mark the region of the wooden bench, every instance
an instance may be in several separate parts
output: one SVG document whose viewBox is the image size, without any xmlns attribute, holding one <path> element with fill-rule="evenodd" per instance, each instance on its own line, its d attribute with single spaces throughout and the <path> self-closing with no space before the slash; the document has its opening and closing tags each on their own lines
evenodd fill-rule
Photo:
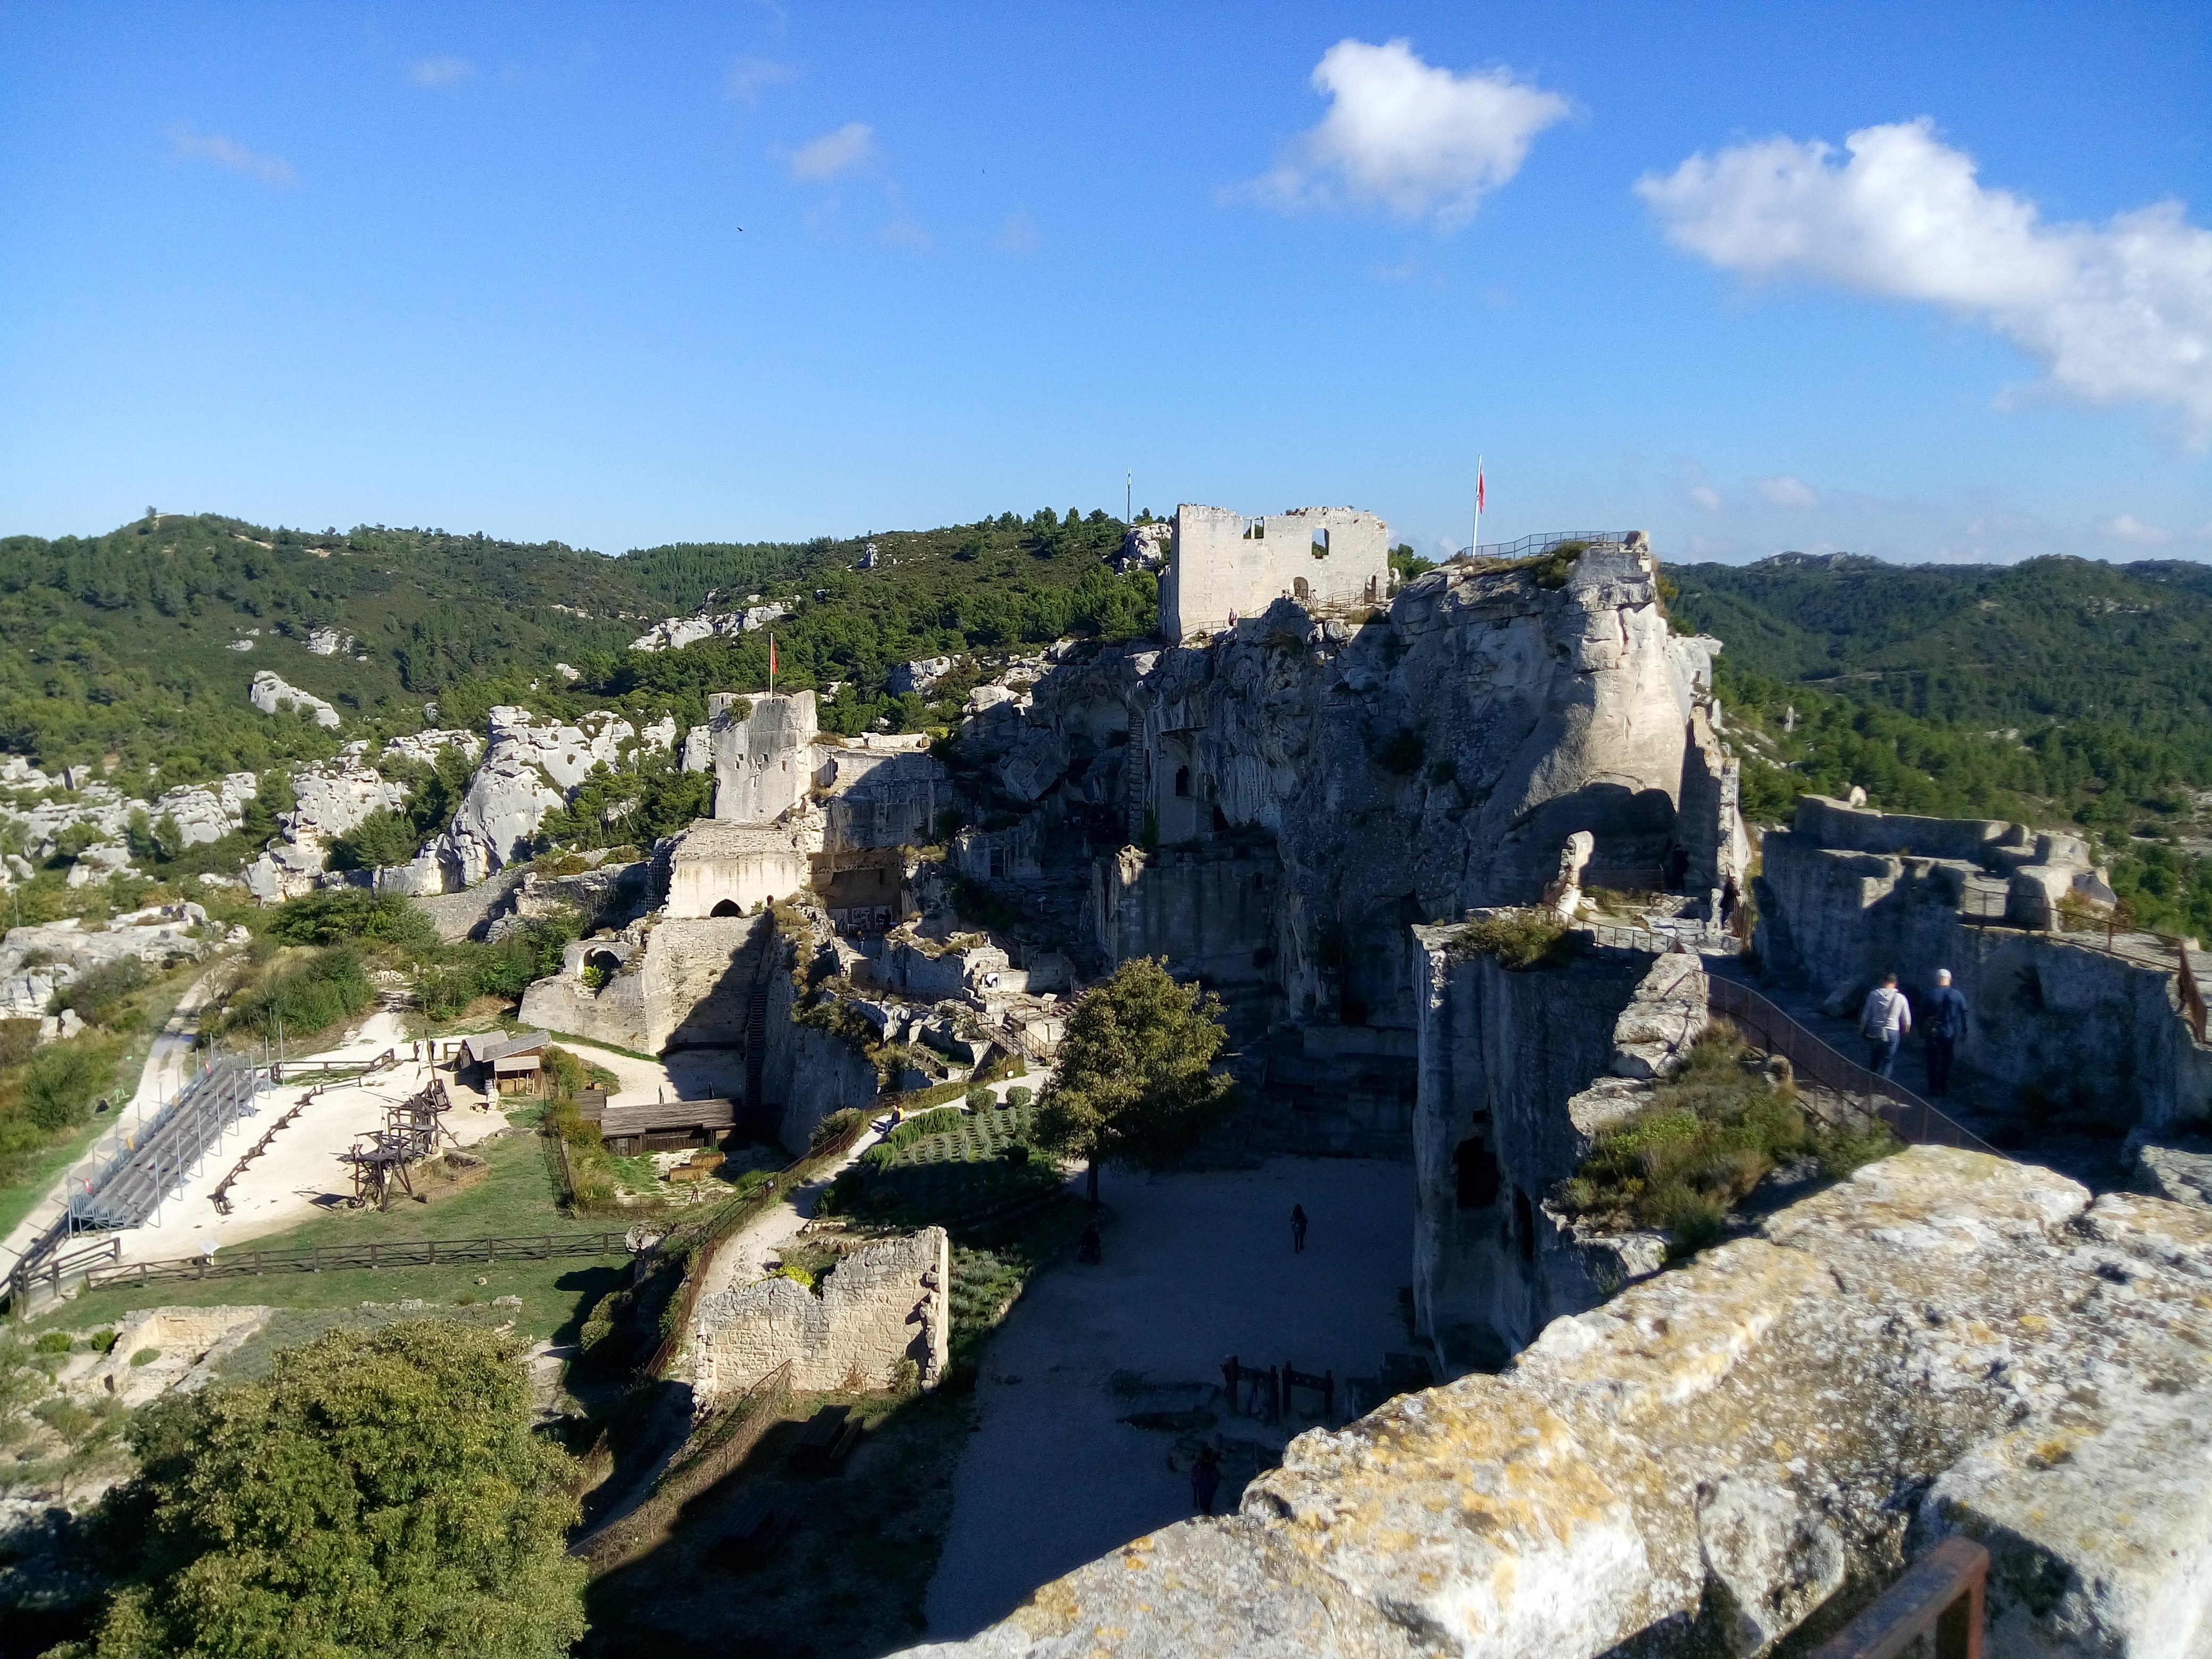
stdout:
<svg viewBox="0 0 2212 1659">
<path fill-rule="evenodd" d="M 863 1420 L 853 1416 L 848 1405 L 823 1406 L 802 1429 L 794 1447 L 791 1459 L 794 1467 L 823 1472 L 839 1470 L 861 1438 L 865 1426 Z"/>
<path fill-rule="evenodd" d="M 742 1503 L 722 1526 L 711 1552 L 732 1565 L 748 1565 L 767 1557 L 791 1523 L 766 1498 L 754 1497 Z"/>
</svg>

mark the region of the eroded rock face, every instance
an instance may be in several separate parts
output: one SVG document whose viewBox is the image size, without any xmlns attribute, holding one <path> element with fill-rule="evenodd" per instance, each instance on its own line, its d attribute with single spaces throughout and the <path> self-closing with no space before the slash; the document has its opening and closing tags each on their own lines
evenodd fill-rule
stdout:
<svg viewBox="0 0 2212 1659">
<path fill-rule="evenodd" d="M 2049 1171 L 1971 1153 L 1917 1147 L 1773 1216 L 1762 1231 L 1626 1290 L 1601 1309 L 1555 1322 L 1509 1370 L 1398 1399 L 1342 1431 L 1309 1432 L 1247 1491 L 1241 1520 L 1185 1522 L 1041 1589 L 1013 1617 L 969 1642 L 918 1650 L 946 1658 L 1076 1654 L 1111 1630 L 1119 1653 L 1274 1652 L 1229 1634 L 1261 1620 L 1249 1587 L 1266 1583 L 1271 1607 L 1331 1610 L 1310 1651 L 1589 1659 L 1633 1639 L 1638 1656 L 1760 1651 L 1844 1579 L 1883 1582 L 1941 1535 L 1964 1531 L 1990 1547 L 1990 1652 L 2190 1659 L 2212 1626 L 2212 1221 L 2196 1210 L 2125 1194 L 2099 1199 Z"/>
<path fill-rule="evenodd" d="M 501 705 L 489 711 L 489 745 L 448 829 L 434 847 L 447 891 L 473 885 L 526 852 L 546 815 L 565 805 L 571 792 L 599 764 L 615 765 L 640 736 L 629 722 L 603 710 L 586 715 L 575 725 L 538 721 L 526 708 Z M 665 735 L 673 741 L 672 723 Z"/>
</svg>

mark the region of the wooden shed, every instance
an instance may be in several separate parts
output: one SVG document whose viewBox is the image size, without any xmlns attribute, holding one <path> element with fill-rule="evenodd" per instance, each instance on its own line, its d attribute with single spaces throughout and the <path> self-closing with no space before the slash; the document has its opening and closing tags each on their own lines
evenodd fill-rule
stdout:
<svg viewBox="0 0 2212 1659">
<path fill-rule="evenodd" d="M 735 1104 L 726 1097 L 604 1106 L 599 1121 L 602 1136 L 610 1150 L 621 1156 L 689 1146 L 714 1146 L 729 1134 L 735 1125 Z"/>
<path fill-rule="evenodd" d="M 501 1096 L 533 1097 L 544 1093 L 543 1054 L 551 1041 L 549 1034 L 539 1030 L 511 1034 L 491 1033 L 472 1036 L 462 1041 L 462 1071 L 473 1071 L 477 1085 Z"/>
</svg>

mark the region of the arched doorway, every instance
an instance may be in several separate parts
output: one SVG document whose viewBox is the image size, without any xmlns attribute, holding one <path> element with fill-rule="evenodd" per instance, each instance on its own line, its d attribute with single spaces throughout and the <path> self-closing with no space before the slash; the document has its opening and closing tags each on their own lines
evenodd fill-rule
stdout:
<svg viewBox="0 0 2212 1659">
<path fill-rule="evenodd" d="M 714 904 L 709 915 L 714 918 L 738 918 L 743 916 L 744 911 L 734 899 L 725 899 Z"/>
</svg>

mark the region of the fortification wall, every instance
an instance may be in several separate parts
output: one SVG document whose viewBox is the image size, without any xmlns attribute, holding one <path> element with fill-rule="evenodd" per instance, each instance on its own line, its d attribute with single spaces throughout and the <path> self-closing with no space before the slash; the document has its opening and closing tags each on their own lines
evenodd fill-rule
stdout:
<svg viewBox="0 0 2212 1659">
<path fill-rule="evenodd" d="M 1800 1625 L 1839 1589 L 1883 1583 L 1942 1535 L 1964 1532 L 1991 1549 L 1986 1651 L 2049 1659 L 2191 1659 L 2212 1626 L 2212 1396 L 2202 1357 L 2212 1346 L 2212 1216 L 2154 1199 L 2088 1193 L 2047 1170 L 1961 1152 L 1916 1147 L 1776 1214 L 1748 1237 L 1628 1288 L 1601 1308 L 1556 1322 L 1507 1370 L 1397 1399 L 1343 1430 L 1309 1431 L 1247 1489 L 1238 1516 L 1170 1526 L 1041 1589 L 1008 1620 L 969 1641 L 909 1650 L 915 1659 L 1043 1659 L 1090 1650 L 1104 1630 L 1122 1655 L 1504 1659 L 1755 1654 Z"/>
<path fill-rule="evenodd" d="M 586 940 L 569 947 L 562 973 L 534 982 L 525 992 L 521 1015 L 526 1024 L 650 1054 L 672 1047 L 742 1047 L 746 1036 L 751 988 L 759 953 L 773 937 L 769 917 L 684 920 L 664 918 L 626 930 L 614 942 Z M 596 955 L 619 955 L 617 971 L 596 991 L 581 976 Z"/>
<path fill-rule="evenodd" d="M 780 963 L 769 985 L 768 1038 L 763 1068 L 763 1099 L 777 1115 L 779 1141 L 793 1158 L 805 1155 L 816 1128 L 828 1115 L 848 1108 L 872 1111 L 880 1090 L 875 1061 L 839 1037 L 821 1030 L 795 1023 L 790 1017 L 797 993 L 790 973 Z"/>
<path fill-rule="evenodd" d="M 902 1361 L 912 1361 L 923 1388 L 935 1387 L 949 1358 L 949 1237 L 942 1228 L 930 1226 L 914 1235 L 869 1246 L 845 1257 L 820 1283 L 818 1294 L 787 1278 L 777 1277 L 702 1297 L 695 1311 L 690 1335 L 694 1396 L 708 1402 L 732 1397 L 787 1360 L 793 1365 L 790 1385 L 797 1391 L 878 1391 L 896 1384 Z"/>
</svg>

